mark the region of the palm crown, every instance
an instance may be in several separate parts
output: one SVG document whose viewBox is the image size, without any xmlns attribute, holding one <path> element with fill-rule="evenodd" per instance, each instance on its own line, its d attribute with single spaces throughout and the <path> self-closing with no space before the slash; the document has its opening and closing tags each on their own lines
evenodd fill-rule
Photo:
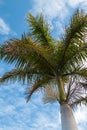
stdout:
<svg viewBox="0 0 87 130">
<path fill-rule="evenodd" d="M 46 20 L 45 20 L 43 15 L 41 14 L 36 17 L 35 17 L 30 14 L 28 14 L 27 20 L 29 23 L 30 30 L 30 34 L 26 35 L 27 34 L 23 34 L 21 39 L 12 39 L 7 41 L 3 44 L 0 47 L 0 58 L 7 62 L 8 63 L 12 64 L 13 63 L 15 64 L 15 68 L 9 72 L 7 72 L 0 78 L 0 82 L 4 82 L 9 80 L 12 81 L 18 80 L 19 81 L 26 82 L 30 84 L 32 82 L 31 86 L 27 88 L 26 92 L 27 96 L 27 101 L 30 99 L 33 93 L 42 88 L 44 91 L 44 95 L 43 99 L 45 103 L 48 102 L 53 102 L 57 100 L 60 102 L 58 103 L 67 102 L 72 106 L 77 105 L 82 103 L 87 104 L 87 68 L 85 64 L 86 63 L 87 53 L 87 16 L 83 11 L 77 10 L 72 17 L 69 25 L 65 29 L 65 33 L 60 40 L 56 40 L 51 36 L 50 27 Z"/>
</svg>

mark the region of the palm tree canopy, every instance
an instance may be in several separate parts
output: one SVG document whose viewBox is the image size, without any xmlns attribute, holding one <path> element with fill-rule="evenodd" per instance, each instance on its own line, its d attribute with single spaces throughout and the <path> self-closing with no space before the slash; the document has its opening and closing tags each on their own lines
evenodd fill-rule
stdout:
<svg viewBox="0 0 87 130">
<path fill-rule="evenodd" d="M 83 103 L 87 105 L 87 68 L 85 64 L 86 63 L 87 53 L 87 15 L 81 10 L 77 10 L 72 17 L 70 22 L 69 24 L 65 29 L 65 33 L 61 39 L 57 41 L 51 35 L 50 27 L 46 20 L 45 20 L 43 15 L 41 14 L 36 17 L 32 16 L 32 14 L 28 14 L 27 19 L 27 20 L 29 24 L 30 34 L 27 35 L 25 34 L 22 35 L 21 39 L 10 39 L 0 46 L 0 59 L 2 59 L 6 62 L 11 64 L 13 63 L 15 64 L 15 68 L 9 72 L 7 72 L 0 78 L 0 82 L 2 83 L 6 81 L 16 81 L 16 80 L 29 83 L 32 82 L 32 86 L 28 88 L 26 92 L 27 96 L 27 101 L 30 99 L 33 93 L 42 88 L 44 91 L 44 99 L 43 97 L 44 102 L 53 102 L 57 99 L 60 103 L 66 101 L 71 105 L 71 106 Z"/>
</svg>

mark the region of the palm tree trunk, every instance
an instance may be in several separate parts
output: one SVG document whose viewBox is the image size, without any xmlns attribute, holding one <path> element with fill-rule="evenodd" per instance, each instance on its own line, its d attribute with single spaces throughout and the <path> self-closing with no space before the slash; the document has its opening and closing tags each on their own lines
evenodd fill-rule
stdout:
<svg viewBox="0 0 87 130">
<path fill-rule="evenodd" d="M 70 107 L 67 103 L 63 103 L 60 105 L 61 113 L 61 118 L 62 130 L 78 130 L 76 122 L 71 108 Z"/>
</svg>

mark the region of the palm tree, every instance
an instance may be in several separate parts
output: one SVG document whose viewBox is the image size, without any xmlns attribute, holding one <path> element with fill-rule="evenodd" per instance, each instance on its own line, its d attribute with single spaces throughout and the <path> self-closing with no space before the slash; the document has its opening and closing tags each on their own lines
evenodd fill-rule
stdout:
<svg viewBox="0 0 87 130">
<path fill-rule="evenodd" d="M 87 15 L 81 10 L 77 10 L 72 17 L 70 22 L 68 26 L 66 27 L 65 28 L 65 34 L 58 41 L 54 39 L 51 35 L 50 27 L 46 20 L 45 20 L 43 15 L 41 14 L 36 17 L 32 16 L 32 14 L 28 14 L 27 19 L 29 23 L 30 34 L 23 34 L 21 39 L 12 39 L 7 41 L 3 44 L 0 47 L 0 58 L 4 60 L 6 62 L 11 64 L 15 63 L 15 68 L 9 72 L 5 73 L 0 80 L 1 83 L 9 81 L 22 81 L 23 83 L 28 82 L 26 83 L 30 84 L 26 91 L 27 102 L 29 101 L 33 93 L 34 94 L 38 90 L 42 89 L 44 94 L 43 95 L 43 99 L 44 103 L 52 102 L 50 103 L 52 103 L 56 101 L 60 104 L 61 114 L 62 130 L 76 130 L 78 129 L 76 123 L 73 113 L 71 108 L 75 108 L 78 105 L 83 104 L 87 105 L 87 68 L 86 64 L 87 52 Z"/>
</svg>

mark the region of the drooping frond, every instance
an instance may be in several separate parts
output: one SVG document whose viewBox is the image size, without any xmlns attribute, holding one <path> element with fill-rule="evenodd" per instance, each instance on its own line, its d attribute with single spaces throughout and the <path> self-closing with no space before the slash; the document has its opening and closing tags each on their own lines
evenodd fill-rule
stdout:
<svg viewBox="0 0 87 130">
<path fill-rule="evenodd" d="M 44 89 L 43 102 L 46 103 L 54 103 L 55 101 L 59 101 L 60 99 L 59 98 L 59 94 L 58 87 L 56 85 L 52 86 L 52 83 L 51 85 L 47 85 Z"/>
<path fill-rule="evenodd" d="M 31 31 L 31 33 L 33 37 L 37 42 L 38 40 L 38 43 L 43 45 L 48 46 L 51 44 L 52 44 L 53 40 L 52 36 L 50 34 L 50 27 L 47 22 L 44 18 L 45 17 L 41 14 L 36 17 L 32 16 L 33 15 L 29 13 L 27 18 L 27 22 L 28 21 L 30 26 L 29 27 L 31 28 L 29 28 Z"/>
<path fill-rule="evenodd" d="M 23 71 L 19 70 L 13 70 L 9 72 L 6 72 L 0 79 L 0 83 L 6 82 L 9 81 L 16 81 L 18 78 L 18 81 L 22 79 L 20 78 L 24 79 L 23 78 L 25 79 L 25 75 L 24 75 Z"/>
<path fill-rule="evenodd" d="M 27 96 L 26 95 L 27 101 L 28 102 L 32 95 L 34 93 L 38 90 L 45 87 L 46 84 L 50 84 L 48 83 L 53 79 L 51 78 L 45 78 L 47 77 L 40 79 L 42 80 L 37 80 L 33 85 L 33 86 L 27 88 L 25 93 Z"/>
<path fill-rule="evenodd" d="M 83 85 L 85 82 L 85 80 L 83 84 L 80 80 L 83 80 L 80 78 L 81 79 L 77 79 L 74 77 L 70 77 L 70 80 L 66 86 L 66 88 L 67 100 L 66 100 L 72 108 L 74 108 L 78 105 L 82 105 L 83 104 L 87 105 L 87 91 L 86 87 L 83 87 Z"/>
<path fill-rule="evenodd" d="M 23 82 L 24 84 L 25 82 L 30 83 L 28 82 L 34 80 L 36 74 L 36 77 L 40 77 L 39 73 L 37 73 L 37 71 L 33 69 L 28 69 L 30 68 L 27 69 L 22 69 L 24 70 L 19 69 L 15 69 L 9 72 L 6 72 L 0 79 L 0 83 L 3 83 L 9 81 L 11 82 L 12 80 L 12 82 L 19 81 Z"/>
<path fill-rule="evenodd" d="M 79 100 L 77 97 L 76 101 L 75 101 L 69 105 L 73 108 L 73 109 L 79 105 L 83 105 L 81 104 L 86 105 L 87 105 L 87 96 L 85 97 L 81 97 L 80 95 Z"/>
<path fill-rule="evenodd" d="M 30 81 L 39 80 L 43 78 L 41 77 L 46 77 L 47 79 L 50 78 L 54 78 L 54 75 L 53 74 L 48 71 L 50 70 L 46 70 L 46 68 L 43 70 L 39 69 L 41 68 L 37 66 L 39 65 L 37 64 L 36 63 L 34 67 L 34 65 L 29 67 L 30 66 L 28 66 L 23 69 L 17 69 L 19 68 L 15 69 L 11 70 L 13 71 L 7 72 L 0 78 L 0 81 L 1 83 L 9 81 L 17 81 L 15 80 L 22 81 L 24 84 L 25 82 L 30 83 Z"/>
<path fill-rule="evenodd" d="M 0 83 L 6 82 L 9 81 L 14 81 L 12 82 L 17 81 L 22 81 L 24 83 L 28 82 L 26 83 L 30 84 L 32 81 L 33 85 L 33 86 L 28 85 L 30 86 L 28 87 L 27 88 L 25 93 L 27 96 L 26 95 L 27 102 L 28 102 L 32 95 L 34 93 L 39 89 L 43 88 L 46 84 L 50 84 L 48 83 L 53 80 L 53 79 L 54 78 L 49 75 L 44 74 L 40 75 L 42 74 L 36 71 L 38 70 L 29 69 L 31 70 L 27 69 L 22 70 L 18 69 L 20 70 L 16 69 L 18 70 L 13 70 L 5 74 L 4 74 L 2 78 L 0 78 Z"/>
<path fill-rule="evenodd" d="M 67 91 L 66 96 L 66 100 L 69 101 L 71 90 L 72 86 L 74 82 L 74 78 L 70 78 L 70 80 L 67 86 L 67 90 L 65 91 Z"/>
<path fill-rule="evenodd" d="M 87 81 L 83 82 L 79 82 L 79 83 L 81 86 L 82 87 L 87 91 Z"/>
</svg>

